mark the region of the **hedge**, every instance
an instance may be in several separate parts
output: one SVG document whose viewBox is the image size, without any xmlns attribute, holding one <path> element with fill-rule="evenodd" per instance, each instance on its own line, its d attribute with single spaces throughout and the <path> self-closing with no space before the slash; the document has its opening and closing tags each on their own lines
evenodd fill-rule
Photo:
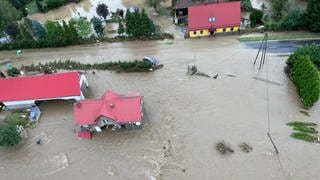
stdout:
<svg viewBox="0 0 320 180">
<path fill-rule="evenodd" d="M 152 64 L 148 62 L 135 60 L 136 61 L 127 61 L 107 62 L 101 63 L 87 64 L 83 64 L 79 62 L 68 60 L 63 61 L 59 60 L 60 61 L 55 61 L 46 63 L 44 64 L 40 63 L 37 65 L 32 64 L 29 66 L 24 66 L 20 68 L 23 69 L 27 71 L 44 71 L 47 69 L 51 68 L 55 69 L 76 70 L 88 70 L 92 69 L 103 70 L 122 71 L 129 72 L 146 72 L 150 71 L 150 68 L 152 68 Z"/>
<path fill-rule="evenodd" d="M 320 47 L 315 44 L 310 44 L 312 45 L 307 45 L 299 48 L 295 50 L 294 54 L 290 55 L 288 60 L 287 63 L 289 66 L 293 66 L 293 63 L 298 60 L 299 57 L 302 56 L 310 56 L 312 62 L 319 68 L 320 68 Z"/>
<path fill-rule="evenodd" d="M 292 65 L 291 74 L 290 74 L 295 85 L 299 96 L 300 96 L 302 102 L 305 107 L 308 108 L 312 107 L 315 102 L 319 99 L 320 91 L 320 80 L 319 73 L 317 69 L 313 63 L 311 61 L 309 56 L 298 56 Z"/>
</svg>

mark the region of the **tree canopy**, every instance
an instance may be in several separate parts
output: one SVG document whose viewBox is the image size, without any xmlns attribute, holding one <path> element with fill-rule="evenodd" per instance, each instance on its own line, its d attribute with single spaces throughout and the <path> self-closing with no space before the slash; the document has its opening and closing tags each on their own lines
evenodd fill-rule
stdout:
<svg viewBox="0 0 320 180">
<path fill-rule="evenodd" d="M 17 132 L 16 127 L 15 125 L 3 124 L 5 125 L 0 125 L 0 146 L 12 146 L 19 143 L 21 139 L 20 134 Z"/>
</svg>

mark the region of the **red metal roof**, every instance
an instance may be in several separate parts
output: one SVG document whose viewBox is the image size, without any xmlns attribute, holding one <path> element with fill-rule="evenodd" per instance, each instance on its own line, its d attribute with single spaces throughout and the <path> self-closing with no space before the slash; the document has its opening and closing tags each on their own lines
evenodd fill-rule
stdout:
<svg viewBox="0 0 320 180">
<path fill-rule="evenodd" d="M 121 123 L 141 121 L 142 120 L 141 113 L 142 109 L 141 108 L 141 104 L 142 96 L 136 94 L 124 95 L 120 95 L 111 91 L 106 91 L 101 99 L 93 100 L 84 100 L 74 104 L 74 119 L 76 125 L 86 125 L 95 124 L 96 120 L 101 116 L 104 116 L 110 119 L 116 123 Z"/>
<path fill-rule="evenodd" d="M 0 78 L 0 102 L 11 101 L 32 100 L 41 99 L 45 99 L 61 97 L 76 96 L 80 96 L 80 90 L 79 77 L 78 72 L 70 72 L 50 74 L 31 76 L 18 77 L 6 78 Z"/>
<path fill-rule="evenodd" d="M 239 26 L 240 26 L 241 11 L 240 8 L 240 1 L 235 1 L 237 2 L 232 2 L 220 3 L 210 4 L 195 6 L 190 6 L 188 9 L 188 29 L 191 30 L 197 30 L 226 27 Z M 209 17 L 214 17 L 215 21 L 213 22 L 209 22 Z"/>
</svg>

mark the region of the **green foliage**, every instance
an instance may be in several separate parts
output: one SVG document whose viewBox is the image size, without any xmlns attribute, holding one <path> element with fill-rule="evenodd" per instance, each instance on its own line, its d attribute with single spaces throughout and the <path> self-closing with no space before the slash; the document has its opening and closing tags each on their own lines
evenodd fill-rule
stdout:
<svg viewBox="0 0 320 180">
<path fill-rule="evenodd" d="M 79 18 L 73 18 L 68 22 L 72 24 L 73 24 L 73 25 L 77 31 L 77 33 L 80 37 L 85 39 L 88 38 L 89 38 L 89 36 L 92 32 L 90 21 L 89 23 L 86 18 L 82 17 Z"/>
<path fill-rule="evenodd" d="M 121 21 L 118 21 L 119 26 L 118 27 L 118 34 L 121 35 L 125 32 L 125 29 Z"/>
<path fill-rule="evenodd" d="M 16 39 L 20 32 L 19 27 L 17 22 L 11 22 L 6 26 L 5 31 L 14 41 Z"/>
<path fill-rule="evenodd" d="M 273 12 L 273 14 L 275 18 L 275 19 L 280 20 L 282 17 L 284 8 L 288 0 L 272 0 L 271 4 Z"/>
<path fill-rule="evenodd" d="M 288 60 L 287 63 L 289 66 L 293 66 L 294 62 L 296 62 L 300 56 L 308 56 L 310 57 L 312 62 L 319 68 L 320 68 L 320 47 L 315 44 L 310 44 L 312 45 L 307 45 L 296 49 L 294 53 L 290 55 Z"/>
<path fill-rule="evenodd" d="M 0 0 L 0 32 L 2 32 L 8 23 L 13 22 L 21 18 L 21 15 L 19 11 L 14 7 L 6 0 Z"/>
<path fill-rule="evenodd" d="M 317 69 L 313 63 L 311 61 L 309 56 L 299 56 L 295 62 L 294 62 L 291 73 L 291 76 L 296 87 L 298 93 L 305 107 L 308 108 L 312 107 L 315 102 L 319 99 L 320 93 L 320 80 L 319 73 Z"/>
<path fill-rule="evenodd" d="M 20 70 L 14 67 L 12 67 L 12 68 L 7 70 L 7 74 L 12 77 L 14 77 L 20 74 Z"/>
<path fill-rule="evenodd" d="M 263 12 L 259 10 L 254 9 L 251 13 L 250 15 L 250 19 L 251 27 L 255 27 L 257 25 L 262 24 Z"/>
<path fill-rule="evenodd" d="M 109 13 L 108 6 L 107 5 L 102 3 L 103 4 L 99 4 L 96 9 L 96 12 L 97 14 L 105 19 L 107 18 L 105 17 L 107 17 Z"/>
<path fill-rule="evenodd" d="M 8 124 L 4 124 L 6 125 L 0 125 L 0 146 L 12 146 L 19 143 L 21 139 L 20 135 L 19 134 L 16 129 L 16 126 Z"/>
<path fill-rule="evenodd" d="M 298 30 L 302 25 L 302 14 L 300 10 L 298 9 L 292 9 L 294 10 L 290 10 L 288 14 L 283 18 L 281 25 L 283 29 L 290 30 Z"/>
<path fill-rule="evenodd" d="M 45 2 L 46 6 L 44 8 L 48 10 L 54 9 L 59 7 L 65 4 L 67 2 L 64 0 L 45 0 Z"/>
<path fill-rule="evenodd" d="M 37 21 L 36 20 L 32 20 L 32 27 L 34 34 L 34 38 L 36 39 L 40 39 L 45 37 L 45 30 L 43 26 Z"/>
<path fill-rule="evenodd" d="M 320 11 L 320 1 L 318 0 L 309 0 L 308 2 L 308 6 L 306 12 L 306 22 L 307 20 L 309 30 L 315 32 L 320 32 L 320 15 L 319 17 Z"/>
<path fill-rule="evenodd" d="M 28 113 L 20 112 L 15 112 L 10 114 L 5 117 L 4 122 L 11 125 L 20 125 L 24 127 L 24 128 L 28 127 L 29 124 L 28 119 Z"/>
<path fill-rule="evenodd" d="M 312 143 L 316 141 L 316 136 L 308 134 L 309 133 L 298 132 L 294 132 L 291 134 L 291 138 L 292 137 L 296 139 L 302 140 L 307 142 L 311 142 Z"/>
<path fill-rule="evenodd" d="M 319 132 L 314 129 L 316 128 L 311 127 L 294 127 L 293 130 L 302 132 L 307 133 L 316 134 Z"/>
<path fill-rule="evenodd" d="M 293 127 L 301 127 L 312 126 L 313 127 L 318 125 L 316 123 L 308 122 L 294 121 L 292 122 L 288 122 L 287 125 Z"/>
<path fill-rule="evenodd" d="M 155 26 L 153 22 L 146 14 L 144 10 L 143 9 L 141 13 L 140 10 L 134 11 L 136 12 L 130 13 L 127 9 L 126 17 L 125 15 L 126 33 L 130 36 L 135 37 L 148 36 L 146 37 L 153 35 L 155 32 Z"/>
<path fill-rule="evenodd" d="M 248 11 L 252 10 L 252 5 L 250 0 L 241 0 L 241 10 Z"/>
<path fill-rule="evenodd" d="M 130 72 L 144 72 L 149 71 L 149 69 L 153 66 L 149 63 L 144 61 L 137 61 L 139 60 L 131 61 L 127 61 L 109 62 L 90 64 L 82 64 L 82 63 L 69 60 L 63 61 L 59 60 L 61 61 L 55 61 L 43 64 L 39 63 L 38 65 L 31 64 L 30 66 L 24 66 L 25 70 L 30 71 L 41 71 L 50 67 L 55 69 L 78 70 L 88 70 L 92 69 L 103 70 L 123 71 Z"/>
<path fill-rule="evenodd" d="M 94 16 L 91 20 L 91 22 L 93 25 L 93 27 L 96 33 L 100 36 L 103 34 L 104 28 L 102 20 Z"/>
</svg>

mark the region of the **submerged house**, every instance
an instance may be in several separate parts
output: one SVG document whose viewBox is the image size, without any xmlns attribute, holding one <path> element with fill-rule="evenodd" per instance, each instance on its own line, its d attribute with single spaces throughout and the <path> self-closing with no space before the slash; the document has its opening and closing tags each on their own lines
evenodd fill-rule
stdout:
<svg viewBox="0 0 320 180">
<path fill-rule="evenodd" d="M 197 5 L 188 7 L 188 33 L 189 37 L 198 37 L 214 35 L 217 33 L 224 33 L 237 32 L 240 30 L 241 10 L 240 1 L 236 1 L 234 2 L 229 2 L 209 4 Z"/>
<path fill-rule="evenodd" d="M 85 99 L 83 92 L 88 86 L 87 80 L 84 74 L 76 71 L 71 71 L 73 72 L 69 72 L 50 74 L 44 74 L 32 76 L 27 76 L 4 78 L 0 78 L 0 88 L 1 86 L 0 100 L 8 109 L 27 108 L 34 106 L 38 101 L 55 100 L 61 99 L 64 100 L 74 100 L 79 101 Z"/>
<path fill-rule="evenodd" d="M 91 132 L 101 132 L 101 128 L 106 127 L 112 127 L 112 130 L 120 129 L 121 127 L 132 128 L 141 128 L 142 124 L 143 116 L 143 97 L 137 93 L 133 94 L 121 95 L 111 91 L 106 91 L 103 96 L 99 99 L 93 100 L 85 100 L 78 102 L 74 104 L 74 121 L 76 126 L 78 126 L 78 137 L 82 138 L 91 139 Z"/>
</svg>

